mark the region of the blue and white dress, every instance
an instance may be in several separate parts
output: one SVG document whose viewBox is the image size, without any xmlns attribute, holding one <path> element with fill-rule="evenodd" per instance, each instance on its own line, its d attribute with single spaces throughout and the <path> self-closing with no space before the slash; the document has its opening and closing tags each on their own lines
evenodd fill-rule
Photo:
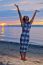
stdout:
<svg viewBox="0 0 43 65">
<path fill-rule="evenodd" d="M 30 22 L 26 23 L 26 21 L 22 26 L 22 33 L 20 39 L 20 52 L 27 52 L 28 48 L 29 36 L 29 32 L 31 27 L 31 23 Z"/>
</svg>

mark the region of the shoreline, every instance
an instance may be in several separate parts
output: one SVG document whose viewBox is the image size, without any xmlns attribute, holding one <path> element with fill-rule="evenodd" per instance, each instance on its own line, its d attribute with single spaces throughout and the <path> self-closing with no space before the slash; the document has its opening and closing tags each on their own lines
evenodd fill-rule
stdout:
<svg viewBox="0 0 43 65">
<path fill-rule="evenodd" d="M 43 58 L 41 57 L 31 57 L 29 58 L 28 56 L 27 61 L 22 61 L 19 56 L 19 59 L 18 57 L 6 56 L 7 55 L 3 56 L 5 55 L 0 55 L 0 64 L 2 61 L 2 64 L 0 65 L 4 64 L 5 65 L 43 65 Z"/>
<path fill-rule="evenodd" d="M 43 46 L 39 46 L 29 45 L 29 49 L 27 55 L 27 61 L 23 61 L 20 59 L 19 48 L 19 44 L 15 42 L 2 41 L 0 41 L 0 64 L 2 65 L 43 65 Z M 2 63 L 3 64 L 1 64 L 1 63 Z"/>
<path fill-rule="evenodd" d="M 11 44 L 16 44 L 20 45 L 19 42 L 15 42 L 7 41 L 0 41 L 0 43 L 4 43 L 8 44 L 6 43 Z M 40 47 L 43 48 L 43 45 L 41 45 L 29 44 L 29 46 L 33 46 L 34 48 L 34 46 L 40 48 Z"/>
<path fill-rule="evenodd" d="M 6 26 L 10 26 L 8 27 L 12 26 L 17 27 L 21 27 L 21 25 L 4 25 Z M 43 27 L 43 25 L 32 25 L 32 27 Z M 0 24 L 0 26 L 1 26 L 1 25 Z"/>
<path fill-rule="evenodd" d="M 12 56 L 16 55 L 17 57 L 17 53 L 19 57 L 20 45 L 20 44 L 16 42 L 12 42 L 4 41 L 0 41 L 0 54 L 5 55 L 5 54 L 8 55 L 14 55 Z M 34 55 L 42 56 L 43 58 L 43 46 L 30 44 L 28 46 L 28 50 L 27 55 L 27 57 L 29 53 L 31 57 L 31 55 L 34 56 L 32 55 L 36 56 Z"/>
</svg>

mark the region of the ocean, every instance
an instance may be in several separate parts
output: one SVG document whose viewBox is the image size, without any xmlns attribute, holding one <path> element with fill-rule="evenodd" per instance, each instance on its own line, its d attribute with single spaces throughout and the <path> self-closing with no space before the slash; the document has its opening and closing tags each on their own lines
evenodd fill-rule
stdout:
<svg viewBox="0 0 43 65">
<path fill-rule="evenodd" d="M 0 40 L 3 41 L 7 41 L 16 42 L 20 43 L 20 37 L 22 30 L 21 26 L 0 26 Z M 43 26 L 32 26 L 30 30 L 30 39 L 29 44 L 40 45 L 42 45 L 43 47 Z"/>
<path fill-rule="evenodd" d="M 21 55 L 19 53 L 20 49 L 20 37 L 22 30 L 23 29 L 19 26 L 0 26 L 0 54 L 3 55 L 9 55 L 17 57 Z M 32 56 L 33 58 L 33 56 L 40 57 L 40 56 L 43 57 L 43 26 L 32 26 L 30 30 L 30 39 L 28 49 L 27 56 L 30 57 Z"/>
</svg>

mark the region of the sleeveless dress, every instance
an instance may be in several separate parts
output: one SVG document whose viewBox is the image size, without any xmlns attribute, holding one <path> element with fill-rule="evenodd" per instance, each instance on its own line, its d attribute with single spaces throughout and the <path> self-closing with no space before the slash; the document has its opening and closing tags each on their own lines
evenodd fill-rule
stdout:
<svg viewBox="0 0 43 65">
<path fill-rule="evenodd" d="M 20 52 L 27 52 L 28 48 L 29 36 L 29 32 L 31 27 L 31 23 L 29 22 L 27 23 L 26 21 L 22 26 L 21 24 L 22 28 L 22 33 L 20 39 Z"/>
</svg>

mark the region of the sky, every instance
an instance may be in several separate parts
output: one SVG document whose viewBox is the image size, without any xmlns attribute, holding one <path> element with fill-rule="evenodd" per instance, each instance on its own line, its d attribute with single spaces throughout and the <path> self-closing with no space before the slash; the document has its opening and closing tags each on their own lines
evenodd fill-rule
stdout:
<svg viewBox="0 0 43 65">
<path fill-rule="evenodd" d="M 0 23 L 3 22 L 9 23 L 10 24 L 11 22 L 11 25 L 13 20 L 13 23 L 17 24 L 20 24 L 18 23 L 19 21 L 19 18 L 18 13 L 16 7 L 13 5 L 16 4 L 18 5 L 21 12 L 22 16 L 27 15 L 28 15 L 31 20 L 33 14 L 35 10 L 39 10 L 40 12 L 36 14 L 36 16 L 34 20 L 36 22 L 41 22 L 42 22 L 42 23 L 41 23 L 39 24 L 41 24 L 43 24 L 43 7 L 43 0 L 0 0 Z M 39 23 L 37 23 L 38 25 Z M 15 22 L 16 22 L 17 23 L 15 23 Z M 17 21 L 17 20 L 18 20 L 18 21 Z"/>
</svg>

